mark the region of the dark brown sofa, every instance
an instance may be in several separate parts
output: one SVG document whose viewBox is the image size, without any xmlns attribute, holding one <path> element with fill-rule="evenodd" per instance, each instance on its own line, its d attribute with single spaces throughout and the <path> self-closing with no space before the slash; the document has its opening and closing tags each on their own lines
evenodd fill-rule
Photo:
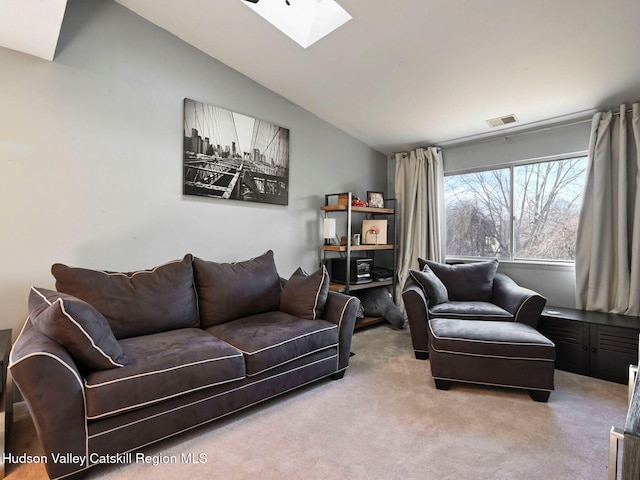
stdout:
<svg viewBox="0 0 640 480">
<path fill-rule="evenodd" d="M 189 256 L 150 270 L 126 273 L 89 270 L 57 264 L 52 267 L 57 291 L 33 287 L 28 301 L 30 315 L 11 352 L 9 369 L 29 408 L 47 459 L 46 469 L 50 478 L 63 478 L 97 464 L 121 462 L 126 453 L 325 377 L 341 378 L 348 366 L 350 346 L 359 300 L 328 290 L 328 276 L 324 268 L 309 276 L 298 269 L 287 282 L 278 277 L 272 251 L 244 263 L 214 263 Z"/>
</svg>

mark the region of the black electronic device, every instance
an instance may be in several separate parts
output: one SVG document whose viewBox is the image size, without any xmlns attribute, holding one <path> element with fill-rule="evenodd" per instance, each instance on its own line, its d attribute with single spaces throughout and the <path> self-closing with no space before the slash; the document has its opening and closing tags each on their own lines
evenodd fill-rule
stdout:
<svg viewBox="0 0 640 480">
<path fill-rule="evenodd" d="M 350 258 L 350 278 L 348 283 L 347 280 L 347 262 L 346 258 L 333 258 L 329 260 L 329 272 L 331 280 L 334 282 L 346 284 L 346 283 L 357 284 L 368 283 L 372 281 L 372 277 L 371 273 L 373 265 L 373 260 L 370 258 Z"/>
</svg>

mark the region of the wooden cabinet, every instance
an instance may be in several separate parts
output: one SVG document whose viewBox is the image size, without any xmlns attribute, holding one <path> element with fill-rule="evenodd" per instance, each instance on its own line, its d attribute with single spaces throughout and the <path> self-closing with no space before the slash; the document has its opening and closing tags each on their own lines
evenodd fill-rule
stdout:
<svg viewBox="0 0 640 480">
<path fill-rule="evenodd" d="M 329 289 L 348 294 L 360 290 L 383 286 L 391 286 L 395 301 L 395 288 L 397 280 L 397 263 L 396 247 L 397 241 L 395 208 L 360 207 L 351 205 L 354 197 L 351 192 L 325 195 L 325 204 L 320 208 L 323 218 L 334 218 L 341 221 L 341 226 L 338 230 L 338 237 L 345 236 L 347 242 L 343 245 L 322 245 L 320 248 L 322 252 L 322 263 L 327 265 L 330 258 L 341 258 L 345 260 L 346 272 L 341 282 L 334 281 L 333 277 Z M 352 260 L 365 257 L 373 259 L 373 268 L 382 266 L 391 269 L 392 273 L 390 278 L 382 280 L 375 280 L 365 283 L 353 283 L 352 278 Z M 362 242 L 365 232 L 360 232 L 362 220 L 373 219 L 383 217 L 387 220 L 387 244 L 367 244 L 353 245 L 352 240 L 354 234 L 360 233 Z M 356 328 L 361 328 L 368 325 L 385 321 L 380 317 L 366 317 L 357 321 Z M 385 199 L 385 207 L 396 204 L 394 199 Z"/>
<path fill-rule="evenodd" d="M 628 371 L 629 365 L 638 363 L 639 350 L 640 318 L 600 312 L 594 312 L 549 306 L 544 309 L 540 321 L 539 330 L 556 344 L 556 368 L 563 370 L 625 384 L 628 382 Z"/>
</svg>

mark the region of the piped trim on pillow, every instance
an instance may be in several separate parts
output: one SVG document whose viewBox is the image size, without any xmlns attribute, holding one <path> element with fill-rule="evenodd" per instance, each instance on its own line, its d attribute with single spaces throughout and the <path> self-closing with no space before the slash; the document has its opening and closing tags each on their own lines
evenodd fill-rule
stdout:
<svg viewBox="0 0 640 480">
<path fill-rule="evenodd" d="M 313 320 L 317 319 L 319 310 L 319 303 L 321 294 L 324 286 L 325 286 L 325 282 L 328 282 L 328 273 L 324 264 L 321 267 L 323 279 L 318 286 L 317 291 L 315 297 L 315 301 L 313 309 Z M 326 298 L 325 301 L 326 303 Z"/>
<path fill-rule="evenodd" d="M 409 273 L 413 279 L 422 289 L 429 301 L 429 305 L 432 306 L 449 301 L 448 300 L 448 291 L 446 287 L 433 271 L 426 265 L 425 265 L 422 271 L 419 271 L 411 269 Z"/>
<path fill-rule="evenodd" d="M 309 275 L 300 267 L 294 272 L 284 286 L 280 299 L 279 310 L 292 315 L 309 320 L 315 320 L 320 317 L 326 304 L 329 290 L 329 276 L 325 266 L 323 264 L 320 269 Z"/>
<path fill-rule="evenodd" d="M 56 280 L 55 286 L 57 290 L 87 302 L 105 317 L 115 337 L 121 339 L 182 328 L 194 328 L 199 326 L 196 291 L 194 283 L 193 258 L 192 254 L 187 254 L 180 260 L 174 260 L 148 270 L 139 270 L 135 272 L 113 272 L 80 267 L 72 267 L 58 263 L 52 265 L 51 272 Z"/>
<path fill-rule="evenodd" d="M 93 339 L 86 331 L 65 309 L 63 300 L 59 298 L 53 303 L 59 305 L 61 311 L 78 329 L 87 339 L 91 344 L 92 347 L 97 351 L 106 359 L 112 364 L 116 367 L 122 367 L 126 365 L 124 363 L 120 363 L 115 361 L 108 355 L 95 343 Z"/>
<path fill-rule="evenodd" d="M 128 278 L 132 278 L 137 275 L 142 274 L 151 274 L 155 273 L 159 269 L 174 264 L 179 264 L 184 261 L 184 257 L 180 259 L 173 260 L 157 266 L 151 269 L 146 269 L 129 272 L 117 272 L 99 269 L 90 269 L 82 267 L 64 265 L 67 269 L 82 270 L 90 270 L 94 272 L 101 273 L 107 276 L 123 276 Z M 190 258 L 191 262 L 193 261 L 193 254 L 187 254 L 184 256 Z"/>
<path fill-rule="evenodd" d="M 59 308 L 59 312 L 66 318 L 75 329 L 90 345 L 90 349 L 96 353 L 114 367 L 124 367 L 129 362 L 117 362 L 112 356 L 105 352 L 103 348 L 97 344 L 94 339 L 83 326 L 83 325 L 70 314 L 65 307 L 65 301 L 64 297 L 68 297 L 67 301 L 75 301 L 84 305 L 89 309 L 92 310 L 94 315 L 104 320 L 104 328 L 108 328 L 108 324 L 102 315 L 85 302 L 66 295 L 51 291 L 51 293 L 56 294 L 58 297 L 53 303 L 40 288 L 32 286 L 31 291 L 39 297 L 50 308 Z M 31 318 L 32 324 L 45 335 L 60 343 L 60 334 L 52 336 L 52 325 L 39 326 L 37 319 Z M 81 358 L 75 358 L 81 362 L 95 368 L 97 367 L 95 359 L 91 359 L 91 352 L 81 355 Z M 61 344 L 71 350 L 72 355 L 76 355 L 79 349 L 84 348 L 73 341 L 74 345 L 70 346 L 63 343 Z M 115 353 L 120 358 L 126 358 L 121 351 Z M 114 345 L 117 345 L 117 341 L 113 338 Z M 45 314 L 44 310 L 39 314 Z"/>
</svg>

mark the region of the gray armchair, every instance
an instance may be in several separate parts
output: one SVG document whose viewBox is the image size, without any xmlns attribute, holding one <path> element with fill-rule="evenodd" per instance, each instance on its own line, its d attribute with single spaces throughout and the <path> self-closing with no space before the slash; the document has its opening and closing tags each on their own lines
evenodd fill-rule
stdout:
<svg viewBox="0 0 640 480">
<path fill-rule="evenodd" d="M 513 321 L 523 323 L 535 328 L 547 299 L 532 290 L 520 286 L 507 275 L 496 272 L 498 264 L 497 260 L 455 265 L 446 265 L 419 259 L 420 270 L 412 270 L 404 285 L 402 295 L 406 310 L 416 359 L 428 359 L 428 321 L 432 318 L 452 318 L 457 319 Z"/>
</svg>

